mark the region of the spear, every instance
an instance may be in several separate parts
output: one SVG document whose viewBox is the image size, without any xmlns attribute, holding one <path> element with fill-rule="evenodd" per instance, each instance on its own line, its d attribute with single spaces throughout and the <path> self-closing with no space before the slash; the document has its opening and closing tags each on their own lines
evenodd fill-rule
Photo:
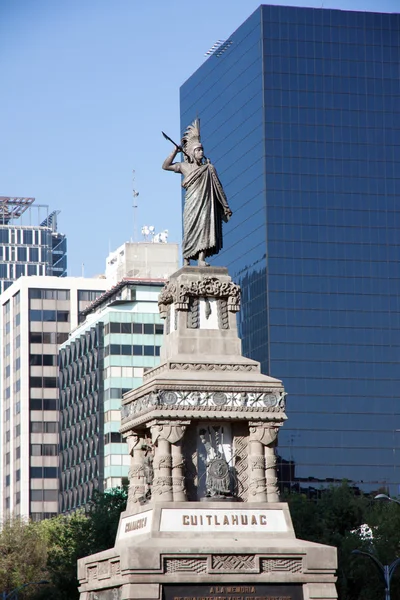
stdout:
<svg viewBox="0 0 400 600">
<path fill-rule="evenodd" d="M 162 131 L 162 134 L 166 140 L 170 142 L 181 152 L 190 160 L 190 156 L 184 151 L 182 147 L 174 142 L 167 134 Z"/>
</svg>

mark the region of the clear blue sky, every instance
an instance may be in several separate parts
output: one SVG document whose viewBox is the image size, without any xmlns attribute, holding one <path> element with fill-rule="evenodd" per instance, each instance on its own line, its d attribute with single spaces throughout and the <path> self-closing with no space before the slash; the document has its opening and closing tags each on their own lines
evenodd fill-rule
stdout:
<svg viewBox="0 0 400 600">
<path fill-rule="evenodd" d="M 169 229 L 171 241 L 181 241 L 180 178 L 161 170 L 161 163 L 171 148 L 159 133 L 163 130 L 179 140 L 179 86 L 205 61 L 204 54 L 217 39 L 226 39 L 260 4 L 260 0 L 205 0 L 201 2 L 162 0 L 0 0 L 0 195 L 35 197 L 37 203 L 50 205 L 51 210 L 60 209 L 59 229 L 68 235 L 69 275 L 80 275 L 83 262 L 86 277 L 103 272 L 109 248 L 113 249 L 133 237 L 132 170 L 136 171 L 135 188 L 139 191 L 137 216 L 138 234 L 142 225 L 154 225 L 157 230 Z M 392 12 L 400 12 L 400 0 L 291 0 L 272 4 Z"/>
</svg>

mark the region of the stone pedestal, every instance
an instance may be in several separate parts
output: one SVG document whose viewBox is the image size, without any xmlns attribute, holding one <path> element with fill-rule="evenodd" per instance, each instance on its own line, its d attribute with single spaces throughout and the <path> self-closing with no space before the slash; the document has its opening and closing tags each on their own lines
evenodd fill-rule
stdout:
<svg viewBox="0 0 400 600">
<path fill-rule="evenodd" d="M 264 600 L 279 598 L 286 600 L 332 600 L 337 597 L 335 589 L 336 549 L 296 539 L 287 505 L 279 503 L 275 463 L 275 449 L 279 430 L 286 419 L 284 389 L 281 381 L 261 374 L 259 363 L 243 357 L 236 327 L 236 313 L 240 307 L 240 289 L 232 283 L 226 269 L 185 267 L 173 275 L 161 294 L 159 302 L 161 316 L 166 320 L 160 366 L 146 372 L 142 387 L 127 393 L 123 400 L 121 432 L 126 438 L 132 459 L 127 512 L 122 513 L 115 548 L 79 561 L 81 600 L 196 600 Z"/>
<path fill-rule="evenodd" d="M 158 502 L 140 508 L 135 515 L 122 513 L 115 548 L 79 561 L 78 575 L 81 585 L 81 600 L 132 600 L 151 599 L 162 600 L 164 591 L 164 598 L 197 598 L 251 600 L 256 597 L 312 600 L 332 600 L 337 598 L 334 583 L 334 574 L 336 566 L 336 549 L 296 539 L 287 505 L 280 503 L 255 503 L 250 506 L 246 504 L 209 502 L 206 507 L 203 503 L 174 503 Z"/>
</svg>

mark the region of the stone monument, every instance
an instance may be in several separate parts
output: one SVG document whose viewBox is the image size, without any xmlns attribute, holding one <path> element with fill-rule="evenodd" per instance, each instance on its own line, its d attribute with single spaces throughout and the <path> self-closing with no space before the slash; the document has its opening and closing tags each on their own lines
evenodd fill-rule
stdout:
<svg viewBox="0 0 400 600">
<path fill-rule="evenodd" d="M 229 206 L 212 192 L 202 208 L 216 215 L 215 203 L 220 203 L 216 237 L 208 231 L 195 234 L 189 216 L 186 232 L 192 239 L 184 267 L 171 276 L 159 297 L 159 311 L 165 322 L 160 365 L 146 372 L 142 386 L 125 395 L 122 408 L 121 432 L 126 439 L 131 457 L 130 480 L 127 509 L 121 516 L 114 548 L 82 559 L 77 563 L 81 600 L 332 600 L 337 598 L 335 586 L 336 548 L 296 539 L 287 504 L 279 502 L 275 462 L 275 449 L 279 429 L 286 421 L 284 388 L 281 381 L 261 374 L 259 363 L 242 356 L 240 340 L 237 333 L 236 314 L 240 307 L 240 288 L 234 284 L 225 268 L 207 266 L 204 259 L 222 246 L 221 217 L 231 217 Z M 212 187 L 219 179 L 208 162 L 205 170 L 202 155 L 197 165 Z M 172 166 L 178 147 L 163 165 L 184 174 L 184 182 L 194 173 Z M 192 258 L 198 259 L 200 266 L 189 266 Z M 185 147 L 188 156 L 198 149 Z"/>
</svg>

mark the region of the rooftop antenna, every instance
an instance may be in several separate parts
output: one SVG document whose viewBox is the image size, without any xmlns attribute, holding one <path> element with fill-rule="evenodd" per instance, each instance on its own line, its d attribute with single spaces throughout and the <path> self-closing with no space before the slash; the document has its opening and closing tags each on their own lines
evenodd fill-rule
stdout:
<svg viewBox="0 0 400 600">
<path fill-rule="evenodd" d="M 136 201 L 137 196 L 138 198 L 139 192 L 135 190 L 135 170 L 132 170 L 132 185 L 133 207 L 133 241 L 137 243 L 137 229 L 136 225 L 137 219 L 137 210 L 138 206 L 136 202 Z"/>
</svg>

